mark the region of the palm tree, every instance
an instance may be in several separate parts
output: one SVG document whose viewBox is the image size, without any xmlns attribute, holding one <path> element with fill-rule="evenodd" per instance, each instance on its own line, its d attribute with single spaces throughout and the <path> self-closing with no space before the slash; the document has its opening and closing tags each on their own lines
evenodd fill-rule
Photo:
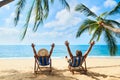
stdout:
<svg viewBox="0 0 120 80">
<path fill-rule="evenodd" d="M 115 55 L 116 51 L 117 51 L 116 38 L 114 36 L 120 35 L 120 34 L 117 34 L 117 35 L 108 29 L 107 29 L 103 26 L 106 25 L 110 27 L 115 28 L 115 26 L 116 26 L 120 27 L 120 23 L 114 20 L 108 19 L 106 19 L 106 17 L 108 14 L 108 12 L 105 12 L 103 13 L 99 16 L 98 16 L 88 8 L 84 5 L 82 4 L 80 4 L 76 6 L 75 10 L 85 14 L 86 16 L 90 16 L 94 18 L 92 19 L 87 18 L 85 21 L 84 19 L 84 21 L 80 26 L 77 33 L 76 37 L 80 37 L 82 33 L 86 32 L 84 31 L 89 31 L 90 34 L 92 34 L 92 37 L 90 41 L 93 41 L 91 40 L 96 39 L 96 41 L 99 41 L 100 38 L 102 34 L 103 34 L 105 41 L 107 44 L 109 49 L 110 55 L 113 55 L 111 56 Z"/>
<path fill-rule="evenodd" d="M 120 15 L 120 2 L 116 5 L 117 6 L 112 9 L 114 10 L 112 10 L 107 14 L 108 16 L 111 15 L 118 14 L 119 13 Z M 117 28 L 111 27 L 108 25 L 104 23 L 102 23 L 103 27 L 104 27 L 116 33 L 120 33 L 120 28 Z"/>
<path fill-rule="evenodd" d="M 24 38 L 27 31 L 30 19 L 32 11 L 34 10 L 35 14 L 34 20 L 35 18 L 33 29 L 33 31 L 36 31 L 38 29 L 39 25 L 43 23 L 44 20 L 48 17 L 49 11 L 49 5 L 55 2 L 53 1 L 55 0 L 32 0 L 31 5 L 30 3 L 31 7 L 29 9 L 28 14 L 26 18 L 26 23 L 25 21 L 24 28 L 25 28 L 22 35 L 22 40 Z M 14 19 L 15 26 L 16 26 L 19 20 L 20 15 L 23 10 L 23 9 L 25 5 L 26 0 L 20 0 L 18 1 L 16 7 L 17 5 L 16 10 L 16 15 Z M 59 0 L 62 5 L 69 10 L 70 10 L 70 8 L 67 2 L 65 1 L 67 0 Z"/>
<path fill-rule="evenodd" d="M 2 0 L 4 1 L 0 1 L 0 7 L 1 7 L 15 0 Z"/>
</svg>

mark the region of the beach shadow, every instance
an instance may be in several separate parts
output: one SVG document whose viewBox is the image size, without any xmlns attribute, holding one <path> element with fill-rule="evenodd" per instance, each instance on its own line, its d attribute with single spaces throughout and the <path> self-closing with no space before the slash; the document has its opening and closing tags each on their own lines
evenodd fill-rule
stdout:
<svg viewBox="0 0 120 80">
<path fill-rule="evenodd" d="M 92 67 L 88 67 L 88 69 L 97 68 L 104 68 L 115 67 L 120 67 L 120 65 L 114 65 L 110 66 L 98 66 Z"/>
<path fill-rule="evenodd" d="M 120 79 L 120 77 L 115 76 L 111 75 L 108 75 L 100 73 L 89 71 L 88 70 L 86 74 L 85 72 L 85 75 L 92 78 L 96 80 L 102 80 L 98 78 L 100 77 L 104 78 L 104 79 L 108 77 Z"/>
<path fill-rule="evenodd" d="M 45 80 L 77 80 L 79 79 L 69 76 L 62 75 L 64 74 L 62 73 L 68 71 L 68 69 L 60 70 L 53 68 L 51 73 L 47 72 L 43 72 L 45 71 L 38 73 L 40 74 L 35 74 L 36 77 L 40 77 L 38 76 L 43 75 L 47 76 Z"/>
<path fill-rule="evenodd" d="M 73 76 L 72 74 L 68 69 L 60 70 L 53 68 L 51 73 L 50 74 L 47 70 L 46 72 L 44 71 L 37 74 L 36 74 L 32 72 L 26 72 L 22 73 L 21 71 L 13 70 L 14 69 L 9 70 L 5 70 L 0 72 L 1 76 L 0 74 L 0 80 L 80 80 L 74 76 L 78 75 L 76 76 L 80 75 L 82 78 L 83 75 L 94 79 L 95 80 L 102 80 L 99 78 L 107 79 L 108 77 L 112 78 L 117 79 L 119 80 L 120 78 L 120 77 L 118 77 L 116 76 L 103 74 L 99 72 L 100 73 L 96 72 L 93 72 L 88 70 L 87 73 L 85 73 L 79 70 L 76 70 L 75 74 Z M 67 72 L 71 75 L 64 75 L 64 71 L 65 73 Z"/>
<path fill-rule="evenodd" d="M 109 76 L 107 75 L 95 72 L 89 71 L 87 71 L 87 73 L 85 75 L 92 78 L 96 80 L 101 80 L 97 77 L 101 77 L 106 78 Z"/>
<path fill-rule="evenodd" d="M 54 70 L 50 73 L 48 72 L 40 72 L 39 74 L 35 74 L 32 72 L 28 72 L 22 73 L 16 70 L 9 70 L 1 71 L 2 73 L 2 77 L 0 74 L 0 80 L 78 80 L 78 79 L 68 76 L 64 76 L 63 73 L 64 72 L 56 69 L 52 69 Z"/>
<path fill-rule="evenodd" d="M 95 79 L 96 80 L 101 80 L 96 77 L 100 77 L 107 78 L 108 77 L 120 79 L 120 77 L 115 76 L 111 75 L 102 74 L 99 72 L 100 73 L 88 71 L 86 75 Z M 114 65 L 110 66 L 98 66 L 92 67 L 88 67 L 88 69 L 99 68 L 107 68 L 116 67 L 120 67 L 120 65 Z"/>
</svg>

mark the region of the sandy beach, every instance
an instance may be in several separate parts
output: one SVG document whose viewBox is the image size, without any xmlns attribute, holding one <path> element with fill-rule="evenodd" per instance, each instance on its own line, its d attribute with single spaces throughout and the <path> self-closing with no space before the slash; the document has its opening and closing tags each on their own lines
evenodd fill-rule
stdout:
<svg viewBox="0 0 120 80">
<path fill-rule="evenodd" d="M 88 72 L 85 74 L 84 74 L 79 71 L 75 72 L 74 76 L 68 69 L 68 65 L 67 61 L 63 58 L 52 58 L 52 65 L 53 69 L 52 73 L 49 74 L 48 72 L 40 72 L 40 73 L 36 75 L 33 73 L 34 67 L 34 59 L 0 59 L 0 80 L 120 80 L 120 58 L 96 58 L 92 57 L 94 58 L 87 58 L 87 64 Z"/>
</svg>

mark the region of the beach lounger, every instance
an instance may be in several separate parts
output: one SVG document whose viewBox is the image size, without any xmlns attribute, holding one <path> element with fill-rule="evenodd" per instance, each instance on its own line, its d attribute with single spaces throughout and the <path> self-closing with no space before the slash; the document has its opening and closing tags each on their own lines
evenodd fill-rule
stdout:
<svg viewBox="0 0 120 80">
<path fill-rule="evenodd" d="M 46 70 L 42 70 L 42 68 L 47 68 L 48 71 L 50 72 L 52 72 L 52 61 L 50 56 L 52 54 L 53 47 L 51 48 L 50 55 L 48 54 L 48 51 L 46 49 L 40 49 L 38 52 L 38 53 L 36 51 L 34 46 L 34 44 L 31 45 L 33 49 L 33 52 L 34 52 L 35 64 L 34 64 L 34 73 L 37 73 L 42 71 L 46 71 Z M 49 69 L 48 69 L 49 68 Z"/>
<path fill-rule="evenodd" d="M 86 52 L 85 52 L 83 56 L 82 57 L 82 52 L 80 50 L 76 50 L 76 56 L 73 56 L 72 52 L 71 51 L 69 46 L 69 42 L 67 41 L 65 41 L 65 44 L 67 48 L 70 58 L 70 59 L 69 61 L 66 55 L 66 58 L 69 64 L 68 67 L 70 71 L 70 73 L 71 71 L 73 75 L 74 73 L 75 68 L 74 70 L 74 68 L 78 67 L 79 69 L 84 71 L 86 73 L 87 72 L 86 59 L 92 48 L 95 43 L 94 41 L 90 42 L 90 45 Z M 84 63 L 84 67 L 83 65 Z"/>
<path fill-rule="evenodd" d="M 86 61 L 84 56 L 80 57 L 78 57 L 74 56 L 73 58 L 73 62 L 71 61 L 67 63 L 69 63 L 68 67 L 70 71 L 70 73 L 71 71 L 73 75 L 74 73 L 74 72 L 76 69 L 76 67 L 78 71 L 78 68 L 81 72 L 81 70 L 85 72 L 86 74 L 87 70 Z"/>
<path fill-rule="evenodd" d="M 38 73 L 39 71 L 43 71 L 42 68 L 50 68 L 48 69 L 50 73 L 51 71 L 52 73 L 52 62 L 51 58 L 48 58 L 48 56 L 44 56 L 36 57 L 34 55 L 35 60 L 34 69 L 34 73 Z"/>
</svg>

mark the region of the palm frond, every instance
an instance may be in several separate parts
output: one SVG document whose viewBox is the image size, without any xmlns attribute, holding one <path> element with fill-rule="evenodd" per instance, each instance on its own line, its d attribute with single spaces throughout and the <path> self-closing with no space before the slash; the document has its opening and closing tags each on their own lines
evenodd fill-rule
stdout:
<svg viewBox="0 0 120 80">
<path fill-rule="evenodd" d="M 76 11 L 80 11 L 80 12 L 85 14 L 87 16 L 91 16 L 96 18 L 98 16 L 87 7 L 83 4 L 78 4 L 75 8 Z"/>
<path fill-rule="evenodd" d="M 76 37 L 76 38 L 80 37 L 82 33 L 83 33 L 89 29 L 89 26 L 85 25 L 87 26 L 82 26 L 84 25 L 80 26 L 77 32 Z"/>
<path fill-rule="evenodd" d="M 90 38 L 90 42 L 94 40 L 92 39 L 95 39 L 97 36 L 97 31 L 98 27 L 96 27 L 96 29 L 93 34 L 91 40 Z"/>
<path fill-rule="evenodd" d="M 105 37 L 104 37 L 106 42 L 108 45 L 109 51 L 111 56 L 114 56 L 116 53 L 117 49 L 116 40 L 112 35 L 110 31 L 106 29 L 105 32 Z"/>
<path fill-rule="evenodd" d="M 102 33 L 103 29 L 100 25 L 97 33 L 98 34 L 97 41 L 99 41 Z"/>
<path fill-rule="evenodd" d="M 93 34 L 91 40 L 90 38 L 90 42 L 94 40 L 93 39 L 97 38 L 97 40 L 98 42 L 102 33 L 102 27 L 98 26 L 96 26 L 96 28 Z"/>
<path fill-rule="evenodd" d="M 25 29 L 24 30 L 22 34 L 21 40 L 23 40 L 26 34 L 28 27 L 29 22 L 33 8 L 35 1 L 36 0 L 34 0 L 30 9 L 27 16 L 25 25 L 24 26 Z"/>
<path fill-rule="evenodd" d="M 92 25 L 96 23 L 97 22 L 89 19 L 85 19 L 87 20 L 84 20 L 83 24 L 79 27 L 76 37 L 80 37 L 81 34 L 86 31 L 90 29 L 89 28 L 92 26 L 93 27 Z"/>
<path fill-rule="evenodd" d="M 108 19 L 110 20 L 104 19 L 104 22 L 107 24 L 112 24 L 110 25 L 120 27 L 120 23 L 114 20 L 112 20 Z"/>
<path fill-rule="evenodd" d="M 120 15 L 120 2 L 115 6 L 116 7 L 112 9 L 114 10 L 112 10 L 107 14 L 109 15 L 113 15 L 119 13 Z"/>
<path fill-rule="evenodd" d="M 89 24 L 90 28 L 89 29 L 89 33 L 91 36 L 92 32 L 93 32 L 97 29 L 95 28 L 98 28 L 98 25 L 96 21 L 94 22 Z"/>
<path fill-rule="evenodd" d="M 37 22 L 33 29 L 34 32 L 36 32 L 40 24 L 43 24 L 43 19 L 41 17 Z"/>
<path fill-rule="evenodd" d="M 35 10 L 36 14 L 35 19 L 33 30 L 34 32 L 38 30 L 37 29 L 39 25 L 38 23 L 43 23 L 43 8 L 41 2 L 42 4 L 41 0 L 36 0 L 36 5 Z"/>
<path fill-rule="evenodd" d="M 103 18 L 104 19 L 108 16 L 108 12 L 103 12 L 105 13 L 102 13 L 99 17 Z"/>
<path fill-rule="evenodd" d="M 36 1 L 35 5 L 36 3 L 35 8 L 35 12 L 36 16 L 35 14 L 35 20 L 33 30 L 33 32 L 35 28 L 39 17 L 39 6 L 41 3 L 40 4 L 41 0 L 36 0 Z"/>
<path fill-rule="evenodd" d="M 50 0 L 52 4 L 53 2 L 54 4 L 54 0 Z"/>
<path fill-rule="evenodd" d="M 66 0 L 59 0 L 66 9 L 70 11 L 70 7 Z"/>
<path fill-rule="evenodd" d="M 26 0 L 19 0 L 17 4 L 15 5 L 17 6 L 16 9 L 16 13 L 14 18 L 14 22 L 15 26 L 16 26 L 19 20 L 20 15 L 25 5 Z"/>
<path fill-rule="evenodd" d="M 110 25 L 109 27 L 113 27 L 114 28 L 119 27 L 120 29 L 120 23 L 114 20 L 109 20 L 111 19 L 108 20 L 106 19 L 104 20 L 105 24 Z M 120 38 L 120 33 L 112 33 L 115 34 L 116 37 Z"/>
<path fill-rule="evenodd" d="M 44 18 L 46 19 L 48 17 L 49 11 L 49 5 L 48 0 L 43 0 L 44 7 L 43 11 L 44 9 Z"/>
</svg>

